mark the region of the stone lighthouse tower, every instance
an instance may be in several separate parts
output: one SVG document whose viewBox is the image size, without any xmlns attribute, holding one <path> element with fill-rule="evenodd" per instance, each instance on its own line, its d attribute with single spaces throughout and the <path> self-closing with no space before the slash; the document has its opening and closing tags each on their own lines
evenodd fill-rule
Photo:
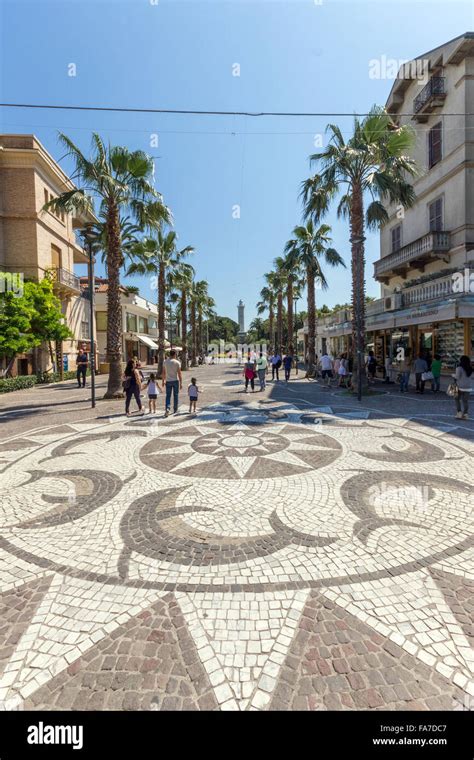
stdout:
<svg viewBox="0 0 474 760">
<path fill-rule="evenodd" d="M 239 328 L 238 337 L 241 342 L 243 342 L 246 334 L 245 329 L 245 322 L 244 313 L 245 305 L 241 299 L 238 304 L 238 320 Z"/>
</svg>

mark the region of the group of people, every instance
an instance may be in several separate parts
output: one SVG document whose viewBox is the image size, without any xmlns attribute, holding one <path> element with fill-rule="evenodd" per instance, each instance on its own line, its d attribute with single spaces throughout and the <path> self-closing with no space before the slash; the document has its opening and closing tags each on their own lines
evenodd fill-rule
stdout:
<svg viewBox="0 0 474 760">
<path fill-rule="evenodd" d="M 348 357 L 346 353 L 342 353 L 334 359 L 325 351 L 321 356 L 318 361 L 316 356 L 316 365 L 320 373 L 321 378 L 328 386 L 335 377 L 336 378 L 338 387 L 351 387 L 353 368 L 353 361 L 351 357 Z"/>
<path fill-rule="evenodd" d="M 123 389 L 125 393 L 125 412 L 127 416 L 131 416 L 130 409 L 131 399 L 135 398 L 140 414 L 146 413 L 141 398 L 142 391 L 144 386 L 147 394 L 150 414 L 156 414 L 156 401 L 160 393 L 159 386 L 160 382 L 155 373 L 150 373 L 149 377 L 145 379 L 139 360 L 134 358 L 128 361 L 123 375 Z M 171 411 L 171 402 L 173 399 L 173 414 L 178 413 L 179 399 L 179 393 L 183 387 L 183 381 L 180 362 L 176 359 L 176 352 L 173 348 L 163 363 L 163 369 L 161 379 L 161 389 L 165 391 L 165 417 L 168 417 Z M 198 398 L 201 391 L 197 384 L 196 378 L 191 378 L 187 391 L 189 402 L 189 414 L 196 412 Z"/>
<path fill-rule="evenodd" d="M 252 393 L 255 391 L 255 380 L 258 379 L 261 391 L 265 390 L 266 386 L 266 377 L 271 367 L 272 381 L 280 382 L 279 373 L 282 366 L 284 371 L 285 382 L 289 383 L 292 367 L 297 365 L 297 360 L 290 351 L 282 357 L 279 352 L 276 350 L 271 353 L 269 359 L 261 350 L 258 355 L 253 351 L 249 352 L 243 368 L 243 376 L 245 380 L 245 392 L 249 392 L 249 384 Z"/>
</svg>

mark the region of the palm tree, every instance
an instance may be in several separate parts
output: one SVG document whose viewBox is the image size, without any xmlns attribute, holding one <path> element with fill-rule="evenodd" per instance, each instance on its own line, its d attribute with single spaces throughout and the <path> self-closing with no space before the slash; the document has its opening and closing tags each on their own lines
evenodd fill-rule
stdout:
<svg viewBox="0 0 474 760">
<path fill-rule="evenodd" d="M 331 227 L 327 225 L 322 225 L 317 229 L 311 219 L 303 226 L 294 227 L 293 233 L 296 243 L 292 239 L 287 243 L 286 249 L 295 265 L 305 270 L 305 279 L 307 291 L 308 326 L 308 374 L 313 373 L 315 362 L 316 311 L 315 282 L 317 278 L 323 289 L 327 289 L 327 282 L 321 266 L 321 259 L 331 266 L 345 265 L 343 259 L 335 249 L 330 246 L 331 240 L 330 235 Z"/>
<path fill-rule="evenodd" d="M 265 285 L 260 292 L 260 296 L 261 300 L 257 303 L 257 313 L 261 314 L 268 310 L 269 316 L 269 333 L 268 337 L 270 346 L 273 346 L 274 342 L 274 315 L 275 295 L 273 289 L 267 285 Z"/>
<path fill-rule="evenodd" d="M 294 334 L 294 305 L 295 289 L 298 298 L 298 288 L 300 284 L 300 273 L 299 269 L 298 256 L 294 255 L 294 250 L 297 246 L 296 240 L 290 240 L 286 245 L 286 255 L 283 257 L 277 257 L 274 262 L 276 269 L 284 280 L 285 284 L 287 299 L 287 351 L 291 352 L 293 345 L 292 343 Z"/>
<path fill-rule="evenodd" d="M 194 307 L 197 313 L 196 346 L 201 355 L 203 352 L 203 317 L 210 318 L 214 312 L 215 302 L 213 298 L 208 293 L 208 283 L 204 280 L 195 281 L 193 290 L 194 298 Z"/>
<path fill-rule="evenodd" d="M 276 295 L 277 305 L 277 336 L 275 348 L 278 353 L 281 353 L 283 344 L 283 299 L 286 283 L 286 274 L 278 268 L 265 275 L 269 286 L 273 290 Z"/>
<path fill-rule="evenodd" d="M 338 203 L 337 216 L 349 217 L 350 229 L 352 280 L 353 342 L 355 350 L 355 370 L 359 379 L 358 394 L 360 400 L 365 374 L 364 358 L 365 346 L 365 265 L 364 234 L 365 228 L 376 229 L 388 221 L 389 216 L 381 200 L 385 199 L 405 207 L 411 206 L 415 199 L 414 189 L 406 178 L 416 176 L 418 169 L 408 154 L 414 143 L 415 135 L 412 127 L 396 125 L 392 118 L 383 108 L 373 107 L 370 113 L 363 120 L 355 119 L 353 133 L 346 143 L 338 126 L 331 124 L 327 126 L 331 136 L 328 147 L 322 152 L 310 156 L 311 164 L 317 163 L 320 167 L 320 172 L 304 182 L 302 188 L 305 216 L 318 222 L 342 187 L 346 190 Z M 364 197 L 369 196 L 370 202 L 364 213 Z"/>
<path fill-rule="evenodd" d="M 172 280 L 173 286 L 180 294 L 179 298 L 181 321 L 181 344 L 182 348 L 181 355 L 181 370 L 187 370 L 188 360 L 187 335 L 188 325 L 188 295 L 192 288 L 193 280 L 195 272 L 193 267 L 189 264 L 184 262 L 180 262 L 173 273 Z"/>
<path fill-rule="evenodd" d="M 120 271 L 125 259 L 122 245 L 121 214 L 130 214 L 130 220 L 143 230 L 165 221 L 170 223 L 171 215 L 152 183 L 153 169 L 153 159 L 141 150 L 132 151 L 120 146 L 106 146 L 98 133 L 93 134 L 93 153 L 89 160 L 70 138 L 60 132 L 59 140 L 66 149 L 66 155 L 72 159 L 75 165 L 71 178 L 79 187 L 64 192 L 43 206 L 57 212 L 92 214 L 94 210 L 92 196 L 97 197 L 105 229 L 104 238 L 106 250 L 106 262 L 108 278 L 107 305 L 108 314 L 107 325 L 107 358 L 110 366 L 106 398 L 122 397 L 122 317 L 120 293 Z"/>
<path fill-rule="evenodd" d="M 161 377 L 165 352 L 165 322 L 167 279 L 168 273 L 173 271 L 186 256 L 194 251 L 190 245 L 178 251 L 176 247 L 177 236 L 175 232 L 170 230 L 166 234 L 159 228 L 155 237 L 146 237 L 134 244 L 130 250 L 130 257 L 134 260 L 127 270 L 127 275 L 141 275 L 152 274 L 156 277 L 158 320 L 158 357 L 157 376 Z"/>
</svg>

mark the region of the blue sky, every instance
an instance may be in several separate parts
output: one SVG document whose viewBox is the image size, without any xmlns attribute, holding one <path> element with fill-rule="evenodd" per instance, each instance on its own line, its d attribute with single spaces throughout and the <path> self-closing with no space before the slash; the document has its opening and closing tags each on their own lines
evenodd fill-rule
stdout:
<svg viewBox="0 0 474 760">
<path fill-rule="evenodd" d="M 369 78 L 369 60 L 379 58 L 411 59 L 474 27 L 472 2 L 380 0 L 369 2 L 325 0 L 320 5 L 311 0 L 137 0 L 51 1 L 1 0 L 1 102 L 11 102 L 211 110 L 342 112 L 366 111 L 374 103 L 384 104 L 393 81 Z M 156 184 L 173 212 L 180 245 L 195 245 L 194 262 L 198 278 L 207 280 L 219 313 L 236 319 L 238 299 L 245 300 L 247 324 L 254 315 L 262 280 L 302 216 L 298 196 L 300 182 L 309 174 L 308 155 L 315 151 L 314 139 L 330 121 L 337 121 L 346 135 L 351 130 L 352 118 L 330 117 L 305 118 L 201 116 L 101 113 L 12 109 L 2 109 L 0 127 L 3 132 L 34 132 L 56 159 L 61 157 L 56 131 L 63 130 L 87 152 L 93 129 L 112 143 L 147 150 L 156 156 Z M 319 305 L 350 300 L 350 269 L 328 271 L 329 291 L 317 294 Z M 380 289 L 372 279 L 372 262 L 378 258 L 378 234 L 370 234 L 367 241 L 367 292 L 377 297 Z M 329 215 L 335 248 L 349 261 L 348 226 Z M 146 297 L 153 297 L 146 281 L 134 280 Z M 76 64 L 76 77 L 67 76 L 69 63 Z M 149 147 L 154 134 L 160 139 L 158 148 Z M 233 218 L 233 206 L 240 205 L 240 219 Z M 240 64 L 240 76 L 233 76 L 234 64 Z"/>
</svg>

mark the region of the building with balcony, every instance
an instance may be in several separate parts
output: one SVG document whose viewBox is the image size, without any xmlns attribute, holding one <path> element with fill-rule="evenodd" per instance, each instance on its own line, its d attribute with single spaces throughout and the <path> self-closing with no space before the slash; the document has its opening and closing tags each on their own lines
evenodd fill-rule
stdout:
<svg viewBox="0 0 474 760">
<path fill-rule="evenodd" d="M 380 258 L 374 263 L 374 277 L 381 285 L 381 300 L 371 307 L 380 313 L 367 313 L 367 328 L 377 325 L 368 343 L 380 345 L 379 354 L 395 354 L 397 345 L 410 346 L 413 352 L 440 353 L 447 368 L 464 353 L 474 358 L 474 139 L 474 33 L 466 33 L 424 54 L 401 69 L 389 95 L 386 107 L 398 124 L 411 124 L 417 135 L 412 155 L 419 168 L 419 174 L 412 182 L 417 197 L 413 207 L 403 210 L 393 205 L 388 205 L 389 220 L 380 232 Z"/>
<path fill-rule="evenodd" d="M 60 300 L 65 320 L 75 336 L 71 340 L 63 342 L 61 349 L 68 369 L 74 369 L 77 349 L 89 333 L 89 316 L 86 301 L 82 298 L 79 278 L 74 272 L 75 265 L 87 263 L 87 257 L 76 237 L 76 230 L 93 220 L 70 214 L 56 214 L 43 210 L 44 203 L 75 186 L 34 135 L 5 134 L 0 137 L 0 271 L 22 273 L 25 279 L 41 280 L 47 275 L 53 277 L 55 291 Z M 27 374 L 52 368 L 47 349 L 38 349 L 30 354 L 17 357 L 12 374 Z"/>
</svg>

